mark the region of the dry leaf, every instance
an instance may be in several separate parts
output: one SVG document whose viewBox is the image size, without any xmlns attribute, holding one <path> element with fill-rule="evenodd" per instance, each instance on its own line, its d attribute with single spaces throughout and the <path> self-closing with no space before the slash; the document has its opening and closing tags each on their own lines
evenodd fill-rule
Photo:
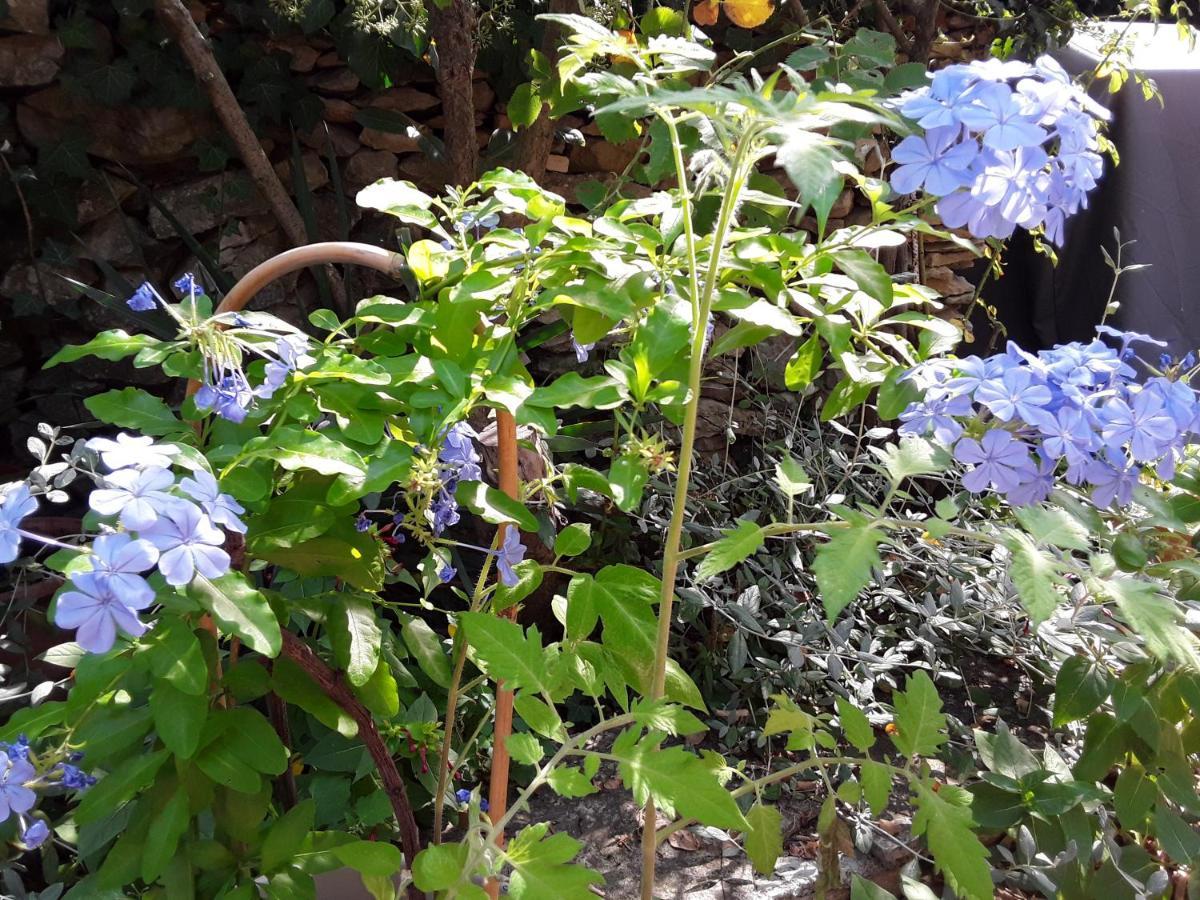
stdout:
<svg viewBox="0 0 1200 900">
<path fill-rule="evenodd" d="M 692 7 L 692 18 L 697 25 L 704 26 L 710 26 L 717 23 L 719 15 L 719 4 L 718 0 L 699 0 L 699 2 L 694 3 Z"/>
<path fill-rule="evenodd" d="M 754 28 L 763 24 L 770 17 L 774 10 L 772 0 L 725 0 L 724 5 L 725 13 L 732 22 L 742 28 Z"/>
<path fill-rule="evenodd" d="M 700 850 L 702 846 L 700 839 L 694 833 L 687 829 L 682 829 L 668 835 L 667 840 L 670 845 L 675 849 L 690 852 Z"/>
</svg>

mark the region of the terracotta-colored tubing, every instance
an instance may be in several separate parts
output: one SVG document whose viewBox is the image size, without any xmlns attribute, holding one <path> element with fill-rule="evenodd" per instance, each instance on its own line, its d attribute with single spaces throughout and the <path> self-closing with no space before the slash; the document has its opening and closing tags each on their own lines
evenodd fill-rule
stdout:
<svg viewBox="0 0 1200 900">
<path fill-rule="evenodd" d="M 507 737 L 512 733 L 513 709 L 513 692 L 505 688 L 502 682 L 497 684 L 494 723 L 493 756 L 489 785 L 489 815 L 494 823 L 505 815 L 507 808 L 510 759 L 506 744 Z M 512 499 L 519 499 L 518 449 L 515 418 L 506 410 L 496 410 L 500 489 Z M 493 898 L 499 897 L 499 883 L 493 878 L 487 885 L 488 894 Z M 500 614 L 511 619 L 515 618 L 518 609 L 514 604 Z M 496 835 L 497 844 L 503 845 L 505 835 L 501 832 Z M 507 523 L 503 529 L 516 527 Z"/>
<path fill-rule="evenodd" d="M 394 277 L 398 276 L 407 263 L 402 255 L 373 245 L 350 242 L 322 242 L 308 245 L 283 252 L 261 263 L 241 278 L 225 297 L 216 310 L 217 314 L 241 311 L 262 288 L 286 274 L 308 267 L 337 263 L 358 265 L 377 270 Z M 187 396 L 193 395 L 199 387 L 199 382 L 190 379 L 187 388 Z"/>
</svg>

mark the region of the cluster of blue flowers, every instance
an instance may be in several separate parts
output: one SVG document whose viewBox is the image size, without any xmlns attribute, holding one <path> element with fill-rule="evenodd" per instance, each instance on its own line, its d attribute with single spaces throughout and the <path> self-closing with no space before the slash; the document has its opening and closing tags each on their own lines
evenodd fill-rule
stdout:
<svg viewBox="0 0 1200 900">
<path fill-rule="evenodd" d="M 79 761 L 79 754 L 73 754 L 67 761 L 49 762 L 35 756 L 27 738 L 22 734 L 13 743 L 0 743 L 0 824 L 15 815 L 20 825 L 20 843 L 27 849 L 36 849 L 50 837 L 50 827 L 44 819 L 28 817 L 38 802 L 38 792 L 67 790 L 84 791 L 96 782 L 95 778 L 79 769 L 74 763 Z"/>
<path fill-rule="evenodd" d="M 211 579 L 229 572 L 230 558 L 224 549 L 225 530 L 242 533 L 247 529 L 238 516 L 245 511 L 235 499 L 221 492 L 216 478 L 200 469 L 177 481 L 170 468 L 178 450 L 172 445 L 157 445 L 152 438 L 121 433 L 114 438 L 96 438 L 86 442 L 108 470 L 88 499 L 91 509 L 119 527 L 95 538 L 86 557 L 90 568 L 70 575 L 70 589 L 58 597 L 54 621 L 60 628 L 77 629 L 75 640 L 88 652 L 102 653 L 112 648 L 118 632 L 135 638 L 148 628 L 137 615 L 152 604 L 156 593 L 144 577 L 155 567 L 169 585 L 186 586 L 198 574 Z M 20 529 L 20 522 L 38 508 L 27 484 L 20 484 L 8 491 L 0 505 L 0 565 L 16 558 L 23 537 L 60 547 L 57 542 Z"/>
<path fill-rule="evenodd" d="M 1100 507 L 1128 504 L 1143 472 L 1152 467 L 1159 478 L 1170 479 L 1184 447 L 1200 430 L 1200 400 L 1186 381 L 1158 374 L 1139 382 L 1131 365 L 1134 343 L 1163 345 L 1147 336 L 1100 326 L 1099 332 L 1120 342 L 1114 348 L 1098 338 L 1087 344 L 1074 342 L 1032 355 L 1009 343 L 1006 352 L 986 358 L 972 356 L 959 360 L 934 360 L 922 365 L 906 376 L 922 390 L 924 397 L 901 414 L 901 433 L 931 436 L 939 443 L 952 448 L 955 459 L 969 467 L 962 477 L 963 486 L 973 492 L 996 491 L 1017 506 L 1048 498 L 1060 473 L 1070 484 L 1090 487 L 1093 501 Z M 1172 367 L 1171 376 L 1186 367 Z"/>
<path fill-rule="evenodd" d="M 461 513 L 454 495 L 459 482 L 478 481 L 482 479 L 480 459 L 474 445 L 478 436 L 467 422 L 458 422 L 447 429 L 438 456 L 441 483 L 426 514 L 433 534 L 437 537 L 460 520 Z M 515 527 L 508 527 L 500 550 L 496 553 L 498 569 L 502 583 L 512 587 L 519 580 L 513 568 L 524 558 L 526 550 Z M 450 583 L 458 572 L 451 564 L 444 563 L 437 574 L 443 583 Z"/>
<path fill-rule="evenodd" d="M 162 298 L 150 283 L 146 281 L 126 302 L 134 311 L 149 311 L 160 305 L 196 340 L 203 357 L 202 385 L 195 395 L 197 409 L 212 410 L 216 415 L 236 423 L 244 421 L 256 399 L 269 399 L 286 381 L 290 373 L 309 365 L 315 360 L 308 352 L 308 340 L 299 332 L 282 333 L 238 314 L 231 315 L 231 323 L 256 339 L 248 340 L 237 332 L 220 332 L 195 326 Z M 266 359 L 265 378 L 258 387 L 252 387 L 243 368 L 243 356 L 246 352 Z M 174 283 L 175 290 L 195 303 L 197 297 L 205 296 L 205 287 L 189 272 Z"/>
<path fill-rule="evenodd" d="M 893 159 L 900 164 L 891 175 L 891 186 L 902 195 L 922 190 L 939 198 L 935 208 L 948 228 L 966 227 L 976 237 L 1008 238 L 1017 226 L 1042 230 L 1048 240 L 1061 245 L 1065 219 L 1086 205 L 1086 194 L 1095 186 L 1103 171 L 1096 126 L 1097 119 L 1108 119 L 1109 113 L 1089 98 L 1051 57 L 1041 57 L 1034 64 L 994 59 L 950 66 L 933 73 L 930 85 L 901 97 L 899 110 L 926 130 L 924 134 L 906 137 L 893 151 Z"/>
</svg>

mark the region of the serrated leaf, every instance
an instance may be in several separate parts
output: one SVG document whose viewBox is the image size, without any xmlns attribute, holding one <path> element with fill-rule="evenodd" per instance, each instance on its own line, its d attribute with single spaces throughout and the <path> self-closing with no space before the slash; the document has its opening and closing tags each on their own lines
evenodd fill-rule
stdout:
<svg viewBox="0 0 1200 900">
<path fill-rule="evenodd" d="M 819 588 L 827 619 L 833 621 L 846 606 L 850 604 L 870 581 L 872 568 L 881 565 L 878 546 L 885 536 L 880 529 L 864 521 L 851 524 L 846 528 L 839 528 L 832 533 L 829 541 L 818 547 L 812 568 Z"/>
<path fill-rule="evenodd" d="M 895 730 L 891 737 L 898 750 L 906 757 L 935 755 L 947 739 L 947 720 L 942 711 L 942 703 L 932 679 L 923 671 L 919 670 L 907 678 L 905 690 L 895 695 Z"/>
<path fill-rule="evenodd" d="M 747 520 L 740 520 L 735 528 L 725 532 L 701 561 L 696 570 L 695 575 L 697 581 L 703 581 L 728 570 L 756 553 L 764 545 L 764 536 L 762 527 Z"/>
<path fill-rule="evenodd" d="M 723 788 L 712 770 L 697 757 L 679 747 L 662 748 L 657 742 L 648 739 L 627 747 L 619 739 L 610 752 L 617 758 L 622 780 L 632 791 L 637 802 L 643 805 L 652 796 L 658 808 L 668 815 L 678 814 L 715 827 L 747 830 L 748 824 L 729 792 Z"/>
<path fill-rule="evenodd" d="M 925 438 L 906 436 L 898 443 L 882 449 L 871 448 L 881 458 L 894 487 L 907 478 L 943 472 L 948 468 L 952 460 L 948 452 Z"/>
<path fill-rule="evenodd" d="M 1066 510 L 1059 507 L 1039 505 L 1018 507 L 1014 510 L 1016 517 L 1035 542 L 1065 549 L 1087 551 L 1090 545 L 1088 529 Z"/>
<path fill-rule="evenodd" d="M 1200 667 L 1200 654 L 1197 650 L 1197 639 L 1183 624 L 1183 611 L 1174 600 L 1160 593 L 1156 584 L 1126 576 L 1117 576 L 1104 580 L 1089 577 L 1087 582 L 1093 593 L 1115 601 L 1119 611 L 1131 628 L 1143 637 L 1149 650 L 1164 661 L 1175 661 L 1194 668 Z"/>
<path fill-rule="evenodd" d="M 842 729 L 848 741 L 861 752 L 865 753 L 875 744 L 875 734 L 865 714 L 847 700 L 839 696 L 835 700 Z"/>
<path fill-rule="evenodd" d="M 527 765 L 535 765 L 544 757 L 544 750 L 541 743 L 534 735 L 527 733 L 517 733 L 509 735 L 506 741 L 506 746 L 512 758 L 519 763 Z"/>
<path fill-rule="evenodd" d="M 937 793 L 924 783 L 916 786 L 917 813 L 914 817 L 912 828 L 914 834 L 924 836 L 937 866 L 957 895 L 965 900 L 990 900 L 994 892 L 986 850 L 974 834 L 969 806 L 970 796 L 964 789 L 951 785 L 943 785 Z"/>
<path fill-rule="evenodd" d="M 1049 618 L 1062 600 L 1055 586 L 1063 582 L 1056 563 L 1042 552 L 1026 535 L 1012 532 L 1006 543 L 1012 555 L 1009 574 L 1017 590 L 1019 598 L 1035 626 Z"/>
<path fill-rule="evenodd" d="M 756 802 L 745 815 L 750 827 L 744 836 L 745 850 L 757 872 L 764 875 L 769 875 L 773 873 L 777 862 L 783 852 L 782 816 L 777 808 Z"/>
<path fill-rule="evenodd" d="M 784 494 L 793 497 L 806 492 L 812 488 L 811 481 L 799 462 L 790 456 L 785 456 L 777 464 L 775 470 L 776 483 Z"/>
<path fill-rule="evenodd" d="M 504 681 L 507 687 L 514 689 L 524 686 L 538 692 L 547 689 L 546 655 L 537 628 L 533 626 L 527 633 L 515 622 L 489 613 L 467 612 L 460 615 L 459 624 L 477 657 L 486 664 L 490 675 L 495 679 Z"/>
</svg>

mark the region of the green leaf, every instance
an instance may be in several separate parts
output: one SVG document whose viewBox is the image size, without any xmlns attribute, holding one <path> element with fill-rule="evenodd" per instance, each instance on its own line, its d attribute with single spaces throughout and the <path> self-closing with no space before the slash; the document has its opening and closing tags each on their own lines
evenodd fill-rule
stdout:
<svg viewBox="0 0 1200 900">
<path fill-rule="evenodd" d="M 369 533 L 356 531 L 352 521 L 346 520 L 340 522 L 323 535 L 285 548 L 256 548 L 256 554 L 263 559 L 291 569 L 302 575 L 317 575 L 338 577 L 360 590 L 371 592 L 382 588 L 384 575 L 384 551 L 381 542 Z"/>
<path fill-rule="evenodd" d="M 1123 829 L 1129 831 L 1141 831 L 1151 808 L 1158 799 L 1159 791 L 1154 781 L 1148 777 L 1144 768 L 1135 763 L 1123 769 L 1114 786 L 1113 797 L 1114 807 Z"/>
<path fill-rule="evenodd" d="M 847 740 L 858 750 L 865 753 L 874 745 L 876 738 L 870 723 L 865 714 L 850 702 L 841 697 L 836 697 L 836 703 L 840 723 Z"/>
<path fill-rule="evenodd" d="M 871 448 L 881 458 L 894 487 L 908 478 L 924 475 L 941 473 L 949 467 L 952 461 L 948 452 L 925 438 L 906 436 L 897 444 L 890 445 L 885 448 Z"/>
<path fill-rule="evenodd" d="M 515 130 L 531 126 L 536 120 L 542 109 L 543 101 L 534 85 L 530 81 L 519 85 L 514 91 L 507 105 L 506 113 Z"/>
<path fill-rule="evenodd" d="M 898 750 L 906 757 L 935 755 L 947 739 L 947 720 L 942 711 L 942 703 L 932 680 L 924 671 L 919 670 L 907 678 L 905 690 L 895 695 L 895 731 L 891 737 Z"/>
<path fill-rule="evenodd" d="M 773 874 L 776 863 L 783 853 L 782 816 L 777 808 L 756 802 L 745 815 L 750 828 L 744 835 L 745 850 L 757 872 L 764 875 Z"/>
<path fill-rule="evenodd" d="M 591 527 L 588 523 L 572 523 L 563 528 L 555 538 L 554 551 L 557 556 L 572 557 L 580 555 L 588 549 L 592 542 Z"/>
<path fill-rule="evenodd" d="M 695 575 L 697 581 L 703 581 L 728 570 L 756 553 L 764 545 L 764 536 L 762 527 L 747 520 L 740 520 L 735 528 L 725 532 L 701 561 L 696 570 Z"/>
<path fill-rule="evenodd" d="M 1111 768 L 1126 751 L 1129 744 L 1129 730 L 1105 712 L 1097 712 L 1089 717 L 1083 743 L 1084 750 L 1072 769 L 1074 776 L 1077 780 L 1090 782 L 1099 781 L 1107 776 Z"/>
<path fill-rule="evenodd" d="M 819 337 L 815 333 L 798 348 L 795 354 L 789 361 L 785 370 L 785 384 L 789 390 L 798 391 L 802 390 L 812 382 L 820 372 L 824 358 L 824 349 Z"/>
<path fill-rule="evenodd" d="M 84 794 L 75 811 L 76 824 L 83 825 L 100 820 L 129 800 L 139 791 L 150 783 L 169 755 L 169 751 L 165 749 L 148 754 L 132 756 L 119 765 Z"/>
<path fill-rule="evenodd" d="M 646 739 L 632 746 L 625 746 L 619 737 L 610 753 L 618 759 L 620 777 L 633 793 L 636 802 L 643 806 L 652 796 L 658 808 L 667 815 L 694 818 L 702 824 L 746 831 L 749 825 L 729 792 L 722 787 L 714 771 L 700 759 L 680 747 L 662 748 L 656 740 Z"/>
<path fill-rule="evenodd" d="M 209 725 L 205 730 L 205 750 L 217 744 L 257 771 L 266 775 L 275 776 L 282 774 L 287 766 L 289 755 L 271 724 L 261 713 L 247 705 L 228 709 L 219 709 L 212 712 Z"/>
<path fill-rule="evenodd" d="M 250 518 L 245 539 L 250 550 L 256 554 L 268 548 L 287 548 L 327 533 L 341 513 L 349 514 L 354 507 L 335 508 L 324 502 L 334 480 L 324 476 L 298 476 L 292 487 L 282 494 L 272 498 L 266 509 Z"/>
<path fill-rule="evenodd" d="M 785 456 L 777 464 L 775 470 L 776 483 L 786 496 L 793 497 L 811 490 L 812 486 L 809 477 L 798 462 L 792 456 Z"/>
<path fill-rule="evenodd" d="M 413 870 L 413 880 L 418 889 L 427 892 L 442 891 L 454 886 L 462 875 L 467 861 L 468 848 L 465 844 L 449 843 L 426 846 L 414 859 Z"/>
<path fill-rule="evenodd" d="M 259 458 L 265 458 L 273 461 L 286 470 L 293 471 L 308 469 L 326 475 L 343 475 L 361 480 L 366 476 L 366 464 L 360 455 L 342 443 L 333 440 L 318 432 L 307 430 L 294 426 L 285 426 L 276 430 L 273 434 L 251 439 L 245 446 L 242 453 L 243 461 Z"/>
<path fill-rule="evenodd" d="M 962 788 L 944 784 L 937 793 L 925 784 L 917 784 L 916 789 L 917 812 L 914 817 L 912 828 L 914 834 L 924 836 L 937 866 L 957 895 L 965 900 L 990 900 L 994 892 L 987 857 L 987 851 L 974 834 L 969 806 L 970 794 Z"/>
<path fill-rule="evenodd" d="M 326 622 L 329 629 L 335 657 L 340 668 L 345 671 L 351 684 L 358 687 L 367 683 L 375 672 L 379 664 L 382 633 L 375 614 L 373 603 L 368 595 L 345 592 L 332 594 L 331 607 Z"/>
<path fill-rule="evenodd" d="M 776 153 L 776 163 L 784 169 L 798 191 L 802 208 L 813 207 L 821 231 L 823 231 L 830 211 L 842 189 L 842 177 L 835 168 L 835 164 L 842 159 L 841 155 L 829 142 L 829 138 L 796 128 L 785 133 L 784 138 Z"/>
<path fill-rule="evenodd" d="M 611 490 L 611 494 L 618 508 L 623 512 L 631 512 L 639 506 L 649 474 L 646 462 L 639 457 L 628 454 L 624 454 L 613 460 L 607 477 Z"/>
<path fill-rule="evenodd" d="M 467 612 L 459 615 L 459 624 L 478 658 L 485 663 L 492 678 L 504 681 L 507 687 L 514 689 L 525 686 L 539 692 L 548 688 L 545 652 L 537 628 L 532 626 L 527 633 L 515 622 L 489 613 Z"/>
<path fill-rule="evenodd" d="M 274 663 L 272 683 L 275 691 L 282 699 L 299 707 L 312 715 L 325 726 L 336 731 L 347 739 L 357 736 L 358 726 L 354 719 L 332 700 L 323 691 L 302 668 L 284 656 Z"/>
<path fill-rule="evenodd" d="M 183 693 L 199 695 L 208 692 L 209 670 L 199 641 L 187 623 L 180 619 L 163 616 L 156 624 L 155 628 L 142 638 L 152 674 L 164 680 Z"/>
<path fill-rule="evenodd" d="M 522 830 L 514 840 L 515 850 L 508 850 L 509 860 L 513 867 L 508 894 L 516 900 L 541 900 L 545 898 L 560 898 L 564 900 L 584 900 L 595 896 L 590 886 L 604 880 L 597 872 L 580 865 L 573 865 L 569 862 L 577 855 L 582 845 L 565 833 L 559 832 L 541 840 L 547 826 L 543 823 Z"/>
<path fill-rule="evenodd" d="M 1035 626 L 1048 619 L 1061 601 L 1061 597 L 1055 588 L 1062 580 L 1055 562 L 1038 549 L 1026 535 L 1011 531 L 1006 544 L 1012 555 L 1009 573 L 1021 601 Z"/>
<path fill-rule="evenodd" d="M 198 695 L 185 693 L 177 689 L 169 682 L 159 680 L 150 695 L 149 704 L 154 720 L 155 728 L 161 740 L 175 755 L 183 759 L 188 759 L 195 753 L 208 713 L 208 697 L 206 693 Z"/>
<path fill-rule="evenodd" d="M 879 817 L 885 810 L 891 793 L 892 785 L 892 774 L 890 769 L 884 764 L 864 759 L 860 768 L 860 780 L 864 797 L 869 805 L 873 815 Z"/>
<path fill-rule="evenodd" d="M 597 788 L 586 775 L 583 771 L 577 768 L 565 766 L 559 766 L 552 770 L 547 779 L 549 786 L 560 796 L 573 799 L 591 795 L 597 792 Z"/>
<path fill-rule="evenodd" d="M 1014 512 L 1018 520 L 1035 542 L 1064 549 L 1086 551 L 1090 545 L 1088 530 L 1083 524 L 1066 510 L 1059 507 L 1039 505 L 1029 505 L 1015 508 Z"/>
<path fill-rule="evenodd" d="M 1180 816 L 1164 803 L 1158 803 L 1155 809 L 1153 820 L 1155 833 L 1163 850 L 1177 863 L 1193 863 L 1200 859 L 1200 835 Z"/>
<path fill-rule="evenodd" d="M 44 365 L 44 369 L 52 368 L 62 363 L 72 362 L 90 355 L 109 361 L 117 361 L 135 354 L 148 347 L 156 347 L 164 343 L 153 337 L 142 334 L 129 334 L 123 330 L 117 329 L 103 332 L 84 344 L 65 346 L 52 356 Z"/>
<path fill-rule="evenodd" d="M 867 252 L 860 249 L 846 249 L 835 251 L 831 255 L 835 263 L 842 272 L 852 279 L 860 290 L 877 300 L 885 307 L 891 307 L 893 300 L 893 282 L 886 269 Z"/>
<path fill-rule="evenodd" d="M 374 876 L 391 876 L 403 867 L 403 857 L 399 848 L 383 841 L 356 840 L 336 846 L 332 852 L 342 864 L 354 869 L 363 875 Z"/>
<path fill-rule="evenodd" d="M 163 872 L 175 854 L 180 839 L 186 831 L 191 818 L 188 795 L 186 790 L 180 789 L 173 794 L 153 820 L 147 833 L 141 863 L 141 879 L 148 884 L 153 883 Z"/>
<path fill-rule="evenodd" d="M 1058 727 L 1090 715 L 1107 699 L 1112 689 L 1112 678 L 1104 666 L 1086 657 L 1074 655 L 1065 660 L 1056 677 L 1053 716 L 1053 724 Z"/>
<path fill-rule="evenodd" d="M 534 735 L 527 733 L 514 733 L 507 738 L 506 745 L 511 757 L 518 762 L 527 765 L 535 765 L 544 757 L 544 750 L 541 743 Z"/>
<path fill-rule="evenodd" d="M 607 410 L 619 406 L 624 400 L 620 386 L 614 378 L 608 375 L 581 376 L 577 371 L 569 371 L 560 376 L 548 385 L 536 388 L 526 401 L 527 405 L 541 408 L 564 409 L 572 407 Z"/>
<path fill-rule="evenodd" d="M 921 393 L 912 382 L 904 377 L 908 370 L 896 366 L 888 372 L 878 389 L 877 396 L 877 411 L 881 419 L 888 422 L 897 419 L 910 404 L 920 399 Z"/>
<path fill-rule="evenodd" d="M 857 873 L 853 873 L 851 882 L 850 895 L 850 900 L 896 900 L 895 896 L 889 891 L 873 882 L 867 880 Z"/>
<path fill-rule="evenodd" d="M 198 575 L 188 587 L 188 593 L 211 613 L 223 632 L 236 634 L 252 649 L 270 658 L 275 657 L 280 651 L 282 640 L 279 624 L 266 598 L 251 586 L 241 573 L 231 572 L 216 579 Z"/>
<path fill-rule="evenodd" d="M 1200 655 L 1197 651 L 1197 638 L 1182 625 L 1183 611 L 1174 600 L 1158 592 L 1157 586 L 1153 583 L 1121 575 L 1107 579 L 1087 578 L 1087 584 L 1093 593 L 1116 602 L 1117 607 L 1127 623 L 1144 639 L 1149 650 L 1164 661 L 1175 661 L 1194 668 L 1200 667 Z"/>
<path fill-rule="evenodd" d="M 459 482 L 455 493 L 457 501 L 490 524 L 513 523 L 525 532 L 535 532 L 539 531 L 537 519 L 523 504 L 481 481 Z"/>
<path fill-rule="evenodd" d="M 409 651 L 416 658 L 418 666 L 439 687 L 448 688 L 452 678 L 452 668 L 442 640 L 423 619 L 413 617 L 406 620 L 402 627 L 402 637 Z"/>
<path fill-rule="evenodd" d="M 271 827 L 264 839 L 261 854 L 262 870 L 269 873 L 290 863 L 295 854 L 299 851 L 313 826 L 315 810 L 315 802 L 311 799 L 306 799 L 280 817 Z"/>
<path fill-rule="evenodd" d="M 84 404 L 90 412 L 103 422 L 134 430 L 147 435 L 160 436 L 180 436 L 191 433 L 189 427 L 176 417 L 162 400 L 139 388 L 128 387 L 120 390 L 113 390 L 86 398 Z"/>
<path fill-rule="evenodd" d="M 822 600 L 828 620 L 833 621 L 846 606 L 850 604 L 870 581 L 872 568 L 881 564 L 877 546 L 884 538 L 884 534 L 879 528 L 861 521 L 833 532 L 829 541 L 818 547 L 812 568 L 822 595 Z"/>
</svg>

